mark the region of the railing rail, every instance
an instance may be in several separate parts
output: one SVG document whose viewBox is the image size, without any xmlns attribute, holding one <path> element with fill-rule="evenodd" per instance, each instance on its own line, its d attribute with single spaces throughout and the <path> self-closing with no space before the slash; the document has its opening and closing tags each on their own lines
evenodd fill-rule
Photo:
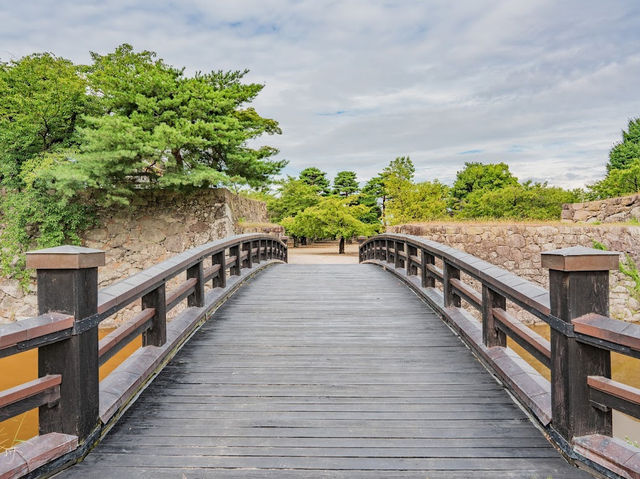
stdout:
<svg viewBox="0 0 640 479">
<path fill-rule="evenodd" d="M 105 426 L 135 395 L 211 312 L 250 275 L 271 263 L 287 261 L 287 245 L 278 238 L 262 234 L 244 234 L 199 246 L 98 291 L 98 267 L 105 264 L 104 251 L 70 246 L 64 246 L 27 253 L 27 266 L 36 269 L 39 317 L 0 326 L 0 358 L 38 347 L 38 378 L 0 393 L 0 420 L 7 419 L 37 407 L 39 411 L 39 437 L 32 440 L 34 448 L 67 453 L 78 445 L 74 456 L 82 455 Z M 98 342 L 98 324 L 139 299 L 142 310 Z M 141 334 L 143 345 L 99 384 L 99 367 Z M 32 472 L 33 465 L 16 463 L 16 455 L 0 455 L 0 477 L 17 477 L 23 472 Z M 167 313 L 186 300 L 187 308 L 167 324 Z M 186 278 L 172 289 L 167 291 L 167 282 L 184 272 Z M 38 468 L 60 456 L 52 452 L 46 461 L 39 461 Z M 211 282 L 211 289 L 206 292 L 206 282 Z"/>
<path fill-rule="evenodd" d="M 622 441 L 612 438 L 612 408 L 640 419 L 640 389 L 612 380 L 610 351 L 640 358 L 640 326 L 609 318 L 609 271 L 618 268 L 619 253 L 580 247 L 542 252 L 542 266 L 549 269 L 549 290 L 465 252 L 416 236 L 396 234 L 383 234 L 368 239 L 360 244 L 360 262 L 375 263 L 398 275 L 426 300 L 462 337 L 549 432 L 554 440 L 570 458 L 577 460 L 610 477 L 627 474 L 640 474 L 640 452 Z M 507 303 L 513 303 L 548 324 L 551 332 L 550 342 L 523 324 L 507 312 Z M 507 346 L 507 336 L 550 370 L 551 382 L 547 381 Z M 479 322 L 461 306 L 463 301 L 482 315 Z M 462 273 L 474 280 L 480 291 L 460 277 Z"/>
</svg>

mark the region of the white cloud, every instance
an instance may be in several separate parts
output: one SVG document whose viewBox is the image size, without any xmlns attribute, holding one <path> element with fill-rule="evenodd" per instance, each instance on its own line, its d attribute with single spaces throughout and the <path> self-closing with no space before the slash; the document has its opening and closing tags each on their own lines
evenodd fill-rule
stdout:
<svg viewBox="0 0 640 479">
<path fill-rule="evenodd" d="M 156 50 L 168 63 L 187 67 L 188 71 L 251 68 L 250 80 L 267 84 L 254 104 L 262 114 L 279 120 L 285 135 L 267 138 L 263 141 L 281 148 L 281 156 L 291 161 L 288 171 L 294 173 L 312 164 L 333 173 L 342 169 L 355 169 L 363 180 L 375 174 L 396 156 L 409 154 L 416 164 L 419 177 L 450 181 L 465 161 L 506 161 L 517 175 L 566 186 L 580 186 L 602 176 L 609 148 L 618 138 L 628 119 L 640 115 L 640 97 L 634 93 L 640 78 L 639 32 L 640 6 L 635 0 L 619 1 L 615 6 L 596 0 L 510 2 L 499 0 L 436 1 L 402 0 L 397 2 L 356 0 L 314 1 L 279 0 L 99 1 L 80 2 L 38 0 L 0 5 L 0 57 L 4 60 L 37 51 L 50 51 L 79 62 L 89 62 L 89 50 L 105 53 L 124 41 L 138 48 Z M 481 150 L 464 156 L 459 152 Z"/>
</svg>

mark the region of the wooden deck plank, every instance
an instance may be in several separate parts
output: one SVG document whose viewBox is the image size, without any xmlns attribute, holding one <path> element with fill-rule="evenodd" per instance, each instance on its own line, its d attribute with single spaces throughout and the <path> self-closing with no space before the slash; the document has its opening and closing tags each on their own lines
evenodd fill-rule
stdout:
<svg viewBox="0 0 640 479">
<path fill-rule="evenodd" d="M 509 478 L 590 477 L 564 461 L 503 390 L 437 316 L 402 283 L 373 265 L 279 265 L 262 273 L 231 298 L 191 340 L 142 395 L 99 446 L 84 461 L 59 475 L 64 478 L 85 477 L 216 477 L 227 478 L 350 477 Z"/>
</svg>

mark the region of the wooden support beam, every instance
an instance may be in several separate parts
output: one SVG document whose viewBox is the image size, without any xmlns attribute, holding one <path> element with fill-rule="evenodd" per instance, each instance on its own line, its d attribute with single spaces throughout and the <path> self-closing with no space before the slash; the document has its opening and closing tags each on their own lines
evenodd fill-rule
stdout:
<svg viewBox="0 0 640 479">
<path fill-rule="evenodd" d="M 40 406 L 39 411 L 39 434 L 58 432 L 77 436 L 81 442 L 97 427 L 99 402 L 98 377 L 99 364 L 98 355 L 98 323 L 91 318 L 97 317 L 98 289 L 98 266 L 104 265 L 104 251 L 71 246 L 65 246 L 27 253 L 27 267 L 37 267 L 37 293 L 39 314 L 54 312 L 65 313 L 74 316 L 74 334 L 68 339 L 40 347 L 38 357 L 38 376 L 61 375 L 63 380 L 60 386 L 60 400 L 55 407 Z"/>
<path fill-rule="evenodd" d="M 551 328 L 551 378 L 553 427 L 569 444 L 573 437 L 594 434 L 612 435 L 611 412 L 593 407 L 589 401 L 589 387 L 587 381 L 588 376 L 611 376 L 610 352 L 591 345 L 578 342 L 574 335 Z M 551 315 L 567 323 L 567 330 L 571 332 L 572 320 L 586 314 L 594 313 L 608 317 L 609 309 L 609 269 L 617 265 L 617 254 L 593 249 L 579 247 L 558 250 L 542 253 L 542 266 L 549 268 L 550 299 Z"/>
</svg>

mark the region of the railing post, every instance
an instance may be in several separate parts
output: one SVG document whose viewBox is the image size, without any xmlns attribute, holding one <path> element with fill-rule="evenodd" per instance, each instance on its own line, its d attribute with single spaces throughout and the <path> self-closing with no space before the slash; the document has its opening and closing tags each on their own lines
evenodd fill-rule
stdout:
<svg viewBox="0 0 640 479">
<path fill-rule="evenodd" d="M 385 240 L 385 257 L 384 259 L 386 263 L 390 262 L 390 255 L 391 257 L 389 241 L 388 239 Z"/>
<path fill-rule="evenodd" d="M 422 287 L 435 287 L 435 279 L 430 273 L 429 275 L 428 266 L 430 264 L 435 264 L 435 257 L 427 252 L 426 250 L 422 249 L 421 252 L 421 277 Z"/>
<path fill-rule="evenodd" d="M 166 287 L 164 283 L 162 285 L 142 297 L 142 309 L 155 308 L 155 313 L 151 321 L 151 328 L 144 332 L 142 336 L 142 346 L 163 346 L 166 342 Z"/>
<path fill-rule="evenodd" d="M 506 310 L 506 298 L 492 290 L 487 285 L 483 284 L 482 287 L 482 325 L 483 343 L 488 347 L 500 346 L 507 347 L 507 338 L 505 333 L 497 328 L 493 311 L 494 309 L 498 308 Z"/>
<path fill-rule="evenodd" d="M 246 257 L 242 262 L 242 267 L 251 269 L 253 265 L 252 264 L 251 240 L 242 244 L 242 249 L 241 247 L 242 252 L 246 252 Z"/>
<path fill-rule="evenodd" d="M 62 246 L 27 253 L 27 267 L 37 269 L 37 294 L 39 314 L 58 312 L 74 315 L 75 320 L 73 336 L 66 340 L 40 347 L 38 353 L 38 373 L 40 377 L 50 374 L 62 374 L 59 403 L 53 407 L 43 406 L 39 408 L 39 434 L 58 432 L 78 436 L 80 441 L 85 440 L 97 426 L 99 402 L 98 324 L 97 319 L 98 267 L 105 264 L 105 251 L 72 246 Z"/>
<path fill-rule="evenodd" d="M 398 241 L 394 240 L 394 266 L 395 268 L 399 268 L 400 266 L 400 257 L 398 253 L 399 253 Z"/>
<path fill-rule="evenodd" d="M 406 242 L 406 262 L 407 260 L 406 267 L 407 275 L 417 275 L 418 272 L 417 267 L 412 261 L 411 256 L 417 256 L 417 247 L 413 246 Z"/>
<path fill-rule="evenodd" d="M 187 269 L 187 279 L 196 278 L 197 281 L 195 285 L 194 292 L 187 297 L 187 303 L 189 307 L 203 307 L 204 305 L 205 288 L 204 275 L 204 266 L 203 261 L 199 261 L 198 263 Z"/>
<path fill-rule="evenodd" d="M 229 248 L 229 256 L 236 256 L 234 262 L 230 264 L 230 275 L 240 275 L 241 273 L 240 245 L 236 245 Z"/>
<path fill-rule="evenodd" d="M 217 253 L 212 256 L 212 265 L 220 264 L 220 269 L 217 276 L 213 276 L 212 285 L 215 289 L 216 287 L 225 288 L 226 286 L 226 263 L 225 252 L 224 250 L 218 253 Z"/>
<path fill-rule="evenodd" d="M 447 262 L 446 260 L 443 260 L 443 285 L 444 307 L 461 307 L 461 300 L 460 296 L 454 293 L 450 280 L 451 279 L 460 279 L 460 270 Z"/>
<path fill-rule="evenodd" d="M 542 253 L 542 266 L 549 269 L 550 315 L 559 320 L 559 325 L 551 329 L 551 368 L 552 426 L 568 443 L 575 436 L 594 434 L 610 435 L 612 430 L 610 409 L 597 404 L 590 403 L 587 376 L 594 375 L 609 377 L 611 373 L 610 354 L 607 350 L 577 342 L 573 334 L 572 320 L 585 314 L 594 313 L 609 316 L 609 271 L 618 268 L 618 253 L 609 252 L 582 247 L 574 247 Z"/>
</svg>

